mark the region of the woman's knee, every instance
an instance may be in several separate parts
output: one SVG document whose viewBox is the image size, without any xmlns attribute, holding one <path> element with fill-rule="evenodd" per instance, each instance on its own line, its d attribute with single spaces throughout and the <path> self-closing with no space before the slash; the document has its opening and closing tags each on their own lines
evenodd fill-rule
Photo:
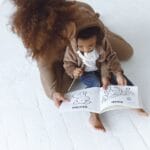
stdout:
<svg viewBox="0 0 150 150">
<path fill-rule="evenodd" d="M 120 36 L 110 31 L 108 31 L 108 38 L 112 47 L 115 52 L 116 50 L 117 55 L 119 59 L 120 60 L 125 61 L 129 59 L 130 59 L 133 54 L 133 49 L 131 45 Z"/>
</svg>

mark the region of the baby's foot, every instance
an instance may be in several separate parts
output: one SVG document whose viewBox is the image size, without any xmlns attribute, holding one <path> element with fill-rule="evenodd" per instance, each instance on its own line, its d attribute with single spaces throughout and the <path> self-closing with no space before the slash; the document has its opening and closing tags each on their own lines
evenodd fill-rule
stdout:
<svg viewBox="0 0 150 150">
<path fill-rule="evenodd" d="M 106 131 L 100 119 L 98 114 L 94 113 L 91 113 L 91 115 L 89 119 L 90 124 L 95 128 L 95 129 L 104 131 L 105 132 Z"/>
<path fill-rule="evenodd" d="M 149 112 L 148 114 L 145 110 L 141 108 L 142 109 L 136 109 L 137 113 L 142 116 L 149 116 Z"/>
</svg>

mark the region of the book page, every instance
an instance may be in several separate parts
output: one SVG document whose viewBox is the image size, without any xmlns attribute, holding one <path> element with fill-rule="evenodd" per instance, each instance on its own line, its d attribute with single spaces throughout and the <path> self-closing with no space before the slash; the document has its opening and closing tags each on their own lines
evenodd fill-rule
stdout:
<svg viewBox="0 0 150 150">
<path fill-rule="evenodd" d="M 95 112 L 99 112 L 100 110 L 100 99 L 99 95 L 100 89 L 99 87 L 91 87 L 93 88 L 88 88 L 84 89 L 71 92 L 68 93 L 64 96 L 69 100 L 71 101 L 67 102 L 63 102 L 60 107 L 59 110 L 63 112 L 68 111 L 84 111 Z"/>
<path fill-rule="evenodd" d="M 138 90 L 137 86 L 117 86 L 119 85 L 113 86 L 114 85 L 110 86 L 109 86 L 107 90 L 105 90 L 101 88 L 100 93 L 100 105 L 101 113 L 106 111 L 115 109 L 130 108 L 140 108 L 140 105 L 138 97 Z"/>
</svg>

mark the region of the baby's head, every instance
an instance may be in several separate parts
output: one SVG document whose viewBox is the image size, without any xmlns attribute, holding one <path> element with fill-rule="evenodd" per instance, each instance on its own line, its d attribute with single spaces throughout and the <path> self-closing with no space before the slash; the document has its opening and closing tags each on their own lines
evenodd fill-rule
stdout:
<svg viewBox="0 0 150 150">
<path fill-rule="evenodd" d="M 97 42 L 97 39 L 100 32 L 100 28 L 98 27 L 88 27 L 90 28 L 86 28 L 82 30 L 78 33 L 76 38 L 78 50 L 80 50 L 82 52 L 88 52 L 86 53 L 93 51 L 96 46 Z"/>
</svg>

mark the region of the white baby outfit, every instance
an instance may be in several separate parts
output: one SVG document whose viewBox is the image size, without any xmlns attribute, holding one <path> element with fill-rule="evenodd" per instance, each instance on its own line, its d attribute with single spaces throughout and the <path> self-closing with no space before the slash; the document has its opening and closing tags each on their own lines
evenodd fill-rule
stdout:
<svg viewBox="0 0 150 150">
<path fill-rule="evenodd" d="M 85 52 L 82 54 L 78 49 L 77 53 L 82 60 L 82 61 L 85 66 L 85 72 L 95 71 L 99 69 L 97 67 L 96 64 L 96 60 L 98 59 L 99 55 L 99 54 L 95 49 L 90 52 Z"/>
</svg>

